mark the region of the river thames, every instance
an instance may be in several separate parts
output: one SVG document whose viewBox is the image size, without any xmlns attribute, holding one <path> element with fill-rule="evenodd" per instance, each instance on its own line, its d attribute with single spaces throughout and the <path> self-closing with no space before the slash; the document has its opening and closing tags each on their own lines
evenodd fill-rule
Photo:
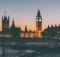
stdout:
<svg viewBox="0 0 60 57">
<path fill-rule="evenodd" d="M 60 51 L 56 52 L 58 51 L 47 50 L 49 49 L 43 50 L 38 50 L 26 49 L 17 49 L 19 48 L 13 49 L 14 48 L 5 47 L 4 50 L 4 57 L 60 57 Z M 3 57 L 3 51 L 2 53 L 3 50 L 1 46 L 0 49 L 0 57 Z"/>
</svg>

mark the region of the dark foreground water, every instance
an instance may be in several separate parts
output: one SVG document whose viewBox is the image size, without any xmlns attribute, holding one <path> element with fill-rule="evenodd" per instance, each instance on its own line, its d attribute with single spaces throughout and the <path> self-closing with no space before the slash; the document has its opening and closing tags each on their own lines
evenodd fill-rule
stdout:
<svg viewBox="0 0 60 57">
<path fill-rule="evenodd" d="M 20 50 L 22 49 L 12 49 L 8 47 L 3 48 L 5 49 L 5 52 L 4 57 L 60 57 L 60 51 L 55 51 L 49 50 L 49 52 L 47 48 L 47 50 L 36 50 L 26 49 L 22 50 L 24 49 Z M 3 54 L 2 51 L 3 50 L 1 46 L 0 49 L 0 57 L 2 57 Z"/>
</svg>

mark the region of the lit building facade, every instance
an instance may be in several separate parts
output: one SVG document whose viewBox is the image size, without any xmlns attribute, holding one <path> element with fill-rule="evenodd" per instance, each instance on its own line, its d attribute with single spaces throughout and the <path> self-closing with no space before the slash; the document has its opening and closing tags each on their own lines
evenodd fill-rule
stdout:
<svg viewBox="0 0 60 57">
<path fill-rule="evenodd" d="M 27 27 L 26 25 L 25 27 L 25 31 L 21 31 L 20 33 L 20 37 L 24 37 L 28 38 L 28 37 L 32 38 L 35 37 L 39 38 L 43 36 L 41 36 L 42 30 L 42 19 L 39 9 L 38 10 L 36 18 L 36 31 L 34 30 L 35 31 L 29 30 L 28 32 Z"/>
<path fill-rule="evenodd" d="M 27 26 L 25 26 L 25 30 L 23 32 L 20 27 L 16 27 L 14 23 L 14 19 L 13 18 L 12 24 L 9 28 L 9 21 L 10 23 L 9 18 L 10 20 L 9 15 L 7 18 L 6 14 L 3 18 L 2 16 L 2 32 L 0 32 L 0 36 L 1 35 L 4 37 L 16 37 L 25 38 L 23 37 L 28 38 L 36 38 L 34 37 L 40 38 L 41 37 L 42 27 L 42 18 L 39 10 L 38 10 L 36 18 L 36 31 L 34 30 L 35 31 L 29 30 L 28 31 Z"/>
<path fill-rule="evenodd" d="M 36 18 L 36 36 L 39 37 L 43 37 L 41 36 L 42 28 L 42 18 L 39 10 L 38 8 L 38 12 Z"/>
<path fill-rule="evenodd" d="M 27 38 L 31 38 L 36 37 L 36 31 L 29 30 L 28 31 L 27 26 L 25 26 L 25 30 L 20 32 L 20 37 L 25 38 L 23 37 Z"/>
</svg>

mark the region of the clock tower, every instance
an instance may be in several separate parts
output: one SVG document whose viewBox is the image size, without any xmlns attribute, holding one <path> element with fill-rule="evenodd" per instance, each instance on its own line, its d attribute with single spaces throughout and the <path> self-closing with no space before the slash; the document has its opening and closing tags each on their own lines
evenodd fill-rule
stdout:
<svg viewBox="0 0 60 57">
<path fill-rule="evenodd" d="M 37 37 L 41 37 L 42 27 L 42 19 L 39 9 L 38 10 L 36 18 L 36 35 Z"/>
</svg>

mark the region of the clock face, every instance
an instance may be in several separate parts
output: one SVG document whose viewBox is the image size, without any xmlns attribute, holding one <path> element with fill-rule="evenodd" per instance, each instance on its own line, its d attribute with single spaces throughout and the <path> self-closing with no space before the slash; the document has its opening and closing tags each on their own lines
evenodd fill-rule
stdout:
<svg viewBox="0 0 60 57">
<path fill-rule="evenodd" d="M 41 21 L 41 19 L 38 20 Z"/>
</svg>

